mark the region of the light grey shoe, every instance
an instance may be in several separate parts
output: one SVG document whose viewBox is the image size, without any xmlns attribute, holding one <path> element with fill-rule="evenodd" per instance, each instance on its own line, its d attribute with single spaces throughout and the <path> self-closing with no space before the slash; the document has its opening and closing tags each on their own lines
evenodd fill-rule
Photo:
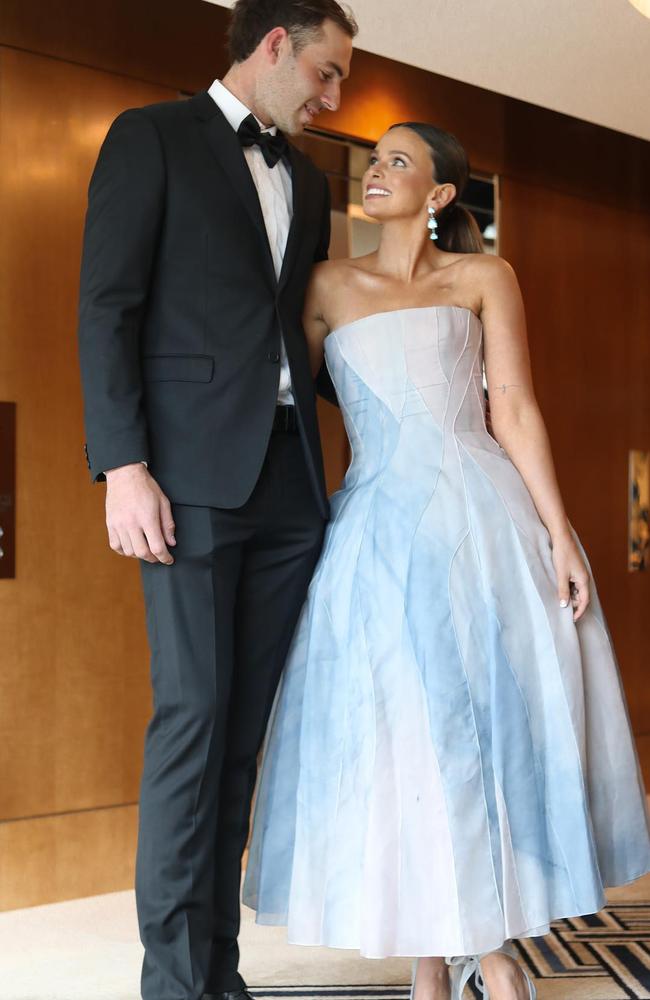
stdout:
<svg viewBox="0 0 650 1000">
<path fill-rule="evenodd" d="M 417 958 L 413 960 L 412 966 L 411 987 L 410 1000 L 414 1000 L 415 989 L 418 964 L 418 960 Z"/>
<path fill-rule="evenodd" d="M 494 953 L 489 952 L 478 955 L 462 956 L 446 959 L 447 963 L 450 968 L 451 991 L 451 1000 L 462 1000 L 463 995 L 466 985 L 473 976 L 476 985 L 485 999 L 489 1000 L 489 993 L 483 979 L 480 962 L 488 954 Z M 525 977 L 529 992 L 529 1000 L 536 1000 L 537 995 L 536 988 L 525 969 L 520 965 L 518 966 Z M 511 942 L 507 941 L 502 947 L 493 951 L 504 953 L 517 961 L 517 953 Z"/>
</svg>

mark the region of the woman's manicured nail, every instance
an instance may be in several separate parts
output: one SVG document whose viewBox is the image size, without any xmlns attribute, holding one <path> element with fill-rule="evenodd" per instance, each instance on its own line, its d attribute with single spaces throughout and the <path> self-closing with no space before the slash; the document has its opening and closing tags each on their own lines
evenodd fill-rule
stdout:
<svg viewBox="0 0 650 1000">
<path fill-rule="evenodd" d="M 568 606 L 568 602 L 566 599 L 562 599 L 560 603 L 562 608 L 566 608 Z"/>
</svg>

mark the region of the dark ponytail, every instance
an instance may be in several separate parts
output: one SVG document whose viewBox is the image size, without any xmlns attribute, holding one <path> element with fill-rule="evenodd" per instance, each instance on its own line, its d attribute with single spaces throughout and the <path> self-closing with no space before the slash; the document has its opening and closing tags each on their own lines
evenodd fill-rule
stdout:
<svg viewBox="0 0 650 1000">
<path fill-rule="evenodd" d="M 484 253 L 484 247 L 481 232 L 475 217 L 465 208 L 454 201 L 443 210 L 440 214 L 438 230 L 438 246 L 443 250 L 455 253 Z"/>
<path fill-rule="evenodd" d="M 437 246 L 443 250 L 456 253 L 483 253 L 484 248 L 480 229 L 473 215 L 458 203 L 469 178 L 469 164 L 465 150 L 454 135 L 429 124 L 414 122 L 405 122 L 390 126 L 392 128 L 409 128 L 421 137 L 429 148 L 433 162 L 433 178 L 438 184 L 451 183 L 456 187 L 456 197 L 437 215 L 438 227 L 438 237 Z"/>
</svg>

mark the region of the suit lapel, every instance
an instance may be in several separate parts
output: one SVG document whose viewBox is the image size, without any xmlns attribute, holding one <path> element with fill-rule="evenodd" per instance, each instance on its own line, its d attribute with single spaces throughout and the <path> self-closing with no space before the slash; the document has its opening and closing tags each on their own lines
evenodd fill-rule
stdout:
<svg viewBox="0 0 650 1000">
<path fill-rule="evenodd" d="M 241 146 L 236 134 L 216 104 L 206 91 L 190 99 L 193 103 L 204 137 L 216 160 L 241 199 L 252 222 L 263 241 L 265 257 L 275 285 L 276 279 L 272 256 L 258 194 Z"/>
<path fill-rule="evenodd" d="M 207 92 L 203 92 L 190 99 L 206 140 L 217 162 L 237 192 L 262 240 L 267 269 L 274 284 L 282 288 L 288 279 L 295 262 L 303 233 L 307 191 L 307 167 L 303 156 L 289 143 L 289 155 L 292 179 L 292 218 L 279 279 L 276 279 L 275 268 L 258 194 L 241 146 L 237 136 L 217 105 Z"/>
<path fill-rule="evenodd" d="M 279 287 L 282 288 L 286 282 L 294 265 L 303 230 L 306 202 L 307 169 L 303 158 L 294 147 L 289 144 L 289 156 L 291 165 L 293 198 L 292 219 L 279 280 Z"/>
</svg>

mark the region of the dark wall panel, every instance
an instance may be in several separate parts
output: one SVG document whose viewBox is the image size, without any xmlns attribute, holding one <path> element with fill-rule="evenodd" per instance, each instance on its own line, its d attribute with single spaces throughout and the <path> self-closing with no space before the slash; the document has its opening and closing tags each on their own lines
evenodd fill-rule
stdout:
<svg viewBox="0 0 650 1000">
<path fill-rule="evenodd" d="M 627 505 L 628 449 L 650 447 L 650 283 L 642 276 L 650 274 L 650 217 L 641 213 L 624 213 L 606 204 L 583 200 L 533 184 L 506 180 L 502 183 L 501 250 L 515 265 L 526 303 L 536 391 L 550 434 L 560 482 L 569 515 L 588 553 L 621 665 L 635 730 L 639 735 L 650 731 L 650 688 L 646 680 L 650 646 L 650 574 L 627 572 Z"/>
</svg>

